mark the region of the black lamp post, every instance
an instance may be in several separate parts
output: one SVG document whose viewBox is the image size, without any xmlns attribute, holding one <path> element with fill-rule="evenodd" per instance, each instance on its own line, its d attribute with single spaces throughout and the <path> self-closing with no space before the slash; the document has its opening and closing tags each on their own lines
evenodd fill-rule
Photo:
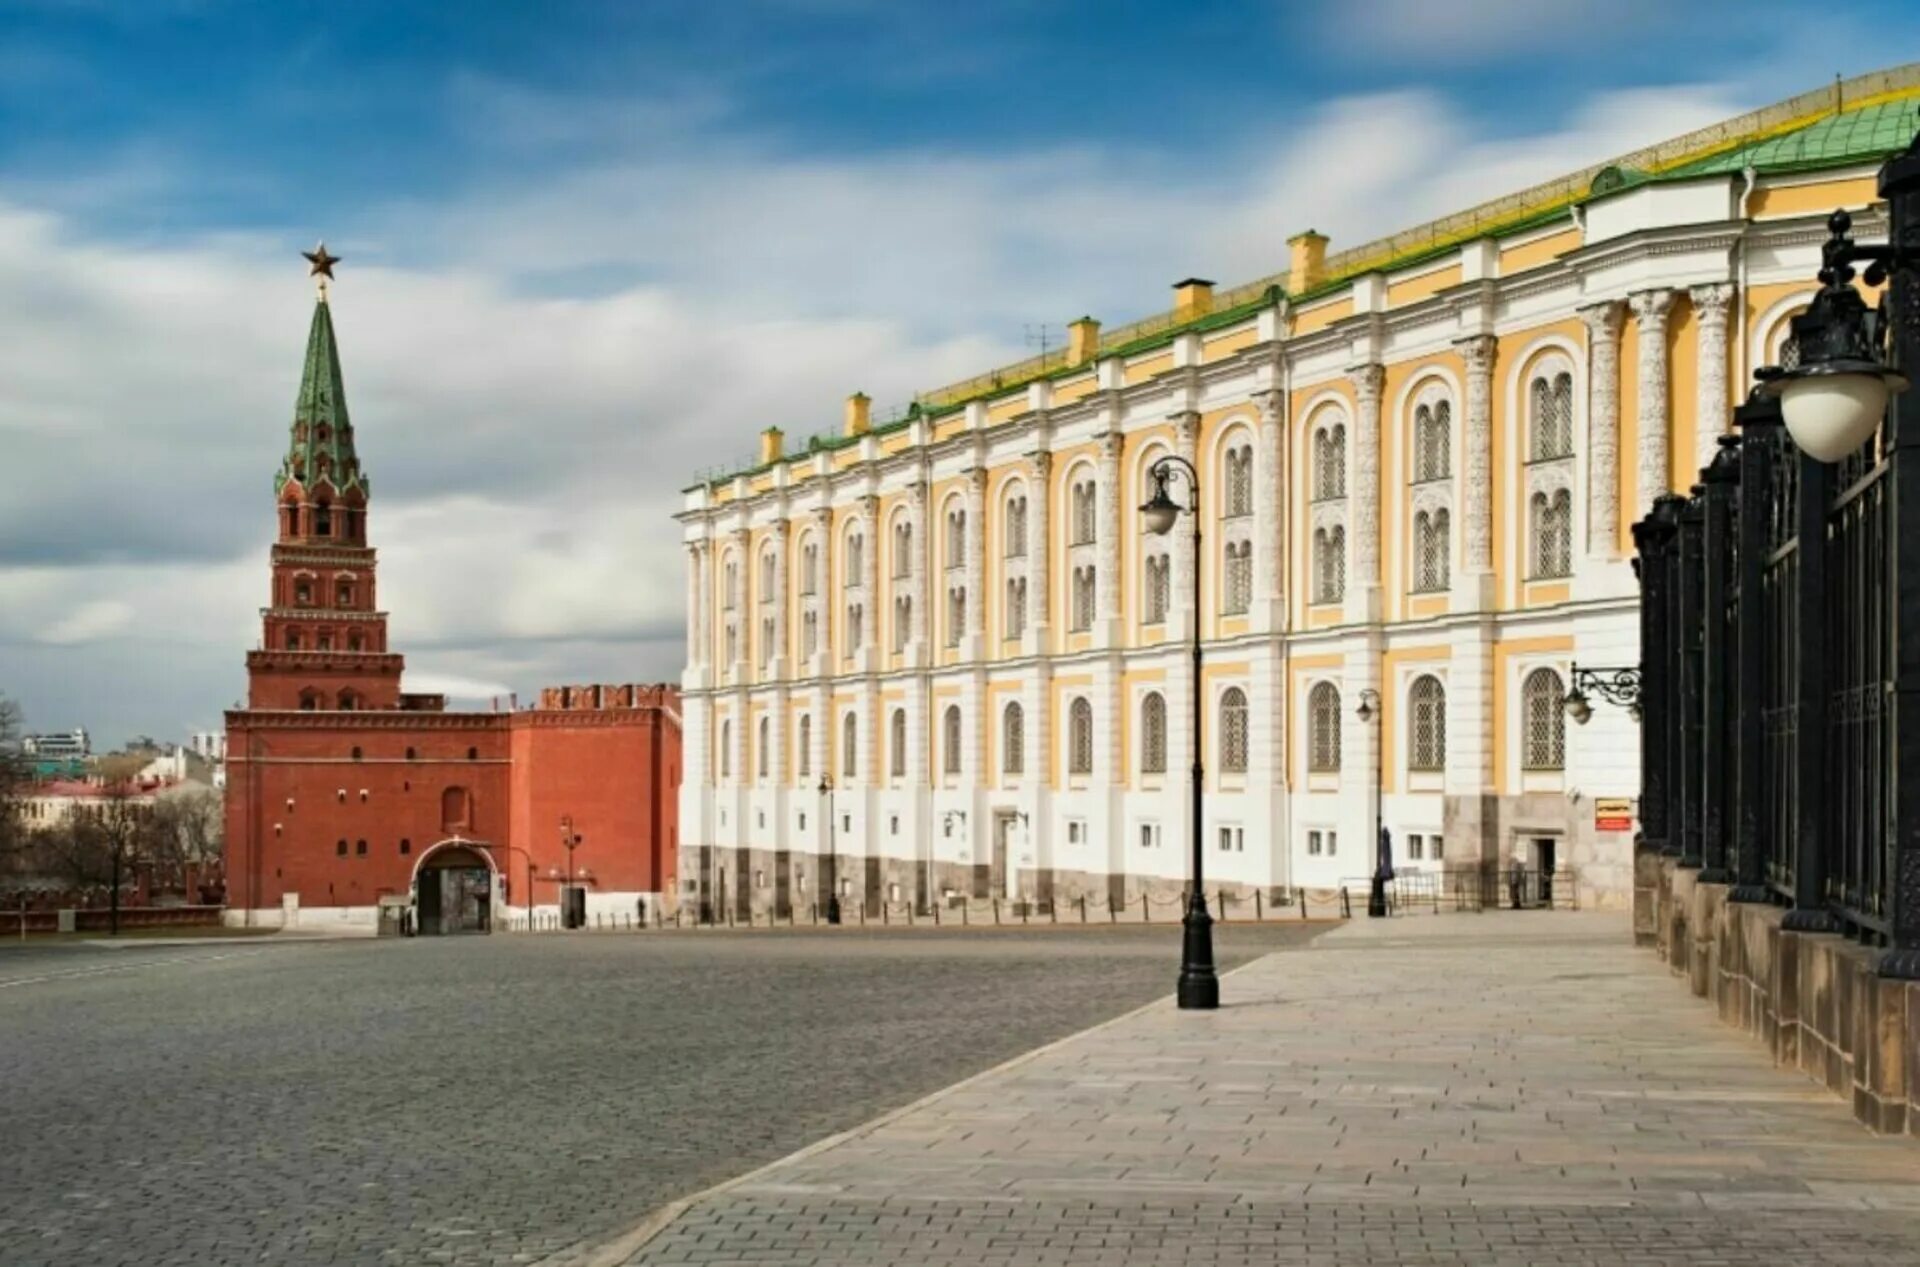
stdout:
<svg viewBox="0 0 1920 1267">
<path fill-rule="evenodd" d="M 575 923 L 574 894 L 574 852 L 583 842 L 583 836 L 573 830 L 573 821 L 570 815 L 563 815 L 560 821 L 561 842 L 566 851 L 567 867 L 565 886 L 565 906 L 563 914 L 563 926 L 569 928 L 581 926 Z"/>
<path fill-rule="evenodd" d="M 1586 725 L 1593 713 L 1588 695 L 1589 691 L 1608 703 L 1625 708 L 1636 723 L 1641 719 L 1640 695 L 1641 673 L 1639 667 L 1582 667 L 1575 663 L 1570 668 L 1570 689 L 1563 702 L 1566 713 L 1578 725 Z"/>
<path fill-rule="evenodd" d="M 1141 508 L 1146 528 L 1156 535 L 1166 536 L 1182 511 L 1194 516 L 1192 569 L 1194 585 L 1192 620 L 1192 761 L 1191 882 L 1183 923 L 1183 961 L 1176 989 L 1179 1009 L 1201 1010 L 1218 1008 L 1219 992 L 1211 936 L 1212 920 L 1203 891 L 1203 798 L 1201 592 L 1201 566 L 1200 495 L 1197 474 L 1191 462 L 1172 454 L 1156 461 L 1148 473 L 1154 482 L 1153 494 Z M 1181 506 L 1169 496 L 1168 481 L 1177 475 L 1187 483 L 1188 505 Z"/>
<path fill-rule="evenodd" d="M 823 774 L 818 790 L 827 800 L 827 817 L 828 849 L 824 862 L 823 886 L 826 890 L 825 914 L 828 925 L 838 925 L 841 921 L 841 911 L 838 893 L 837 860 L 837 835 L 838 827 L 834 811 L 834 785 L 831 777 Z"/>
<path fill-rule="evenodd" d="M 1383 797 L 1385 740 L 1384 731 L 1377 739 L 1373 786 L 1374 811 L 1372 816 L 1375 842 L 1375 863 L 1370 882 L 1368 913 L 1370 918 L 1385 917 L 1389 914 L 1386 887 L 1393 876 L 1389 844 L 1383 820 Z M 1371 725 L 1380 712 L 1380 694 L 1372 688 L 1362 688 L 1356 714 L 1362 723 Z"/>
</svg>

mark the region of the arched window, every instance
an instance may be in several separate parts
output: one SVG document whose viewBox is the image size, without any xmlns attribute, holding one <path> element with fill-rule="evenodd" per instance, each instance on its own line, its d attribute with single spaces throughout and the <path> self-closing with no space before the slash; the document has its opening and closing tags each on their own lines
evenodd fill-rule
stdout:
<svg viewBox="0 0 1920 1267">
<path fill-rule="evenodd" d="M 840 774 L 843 781 L 850 781 L 858 777 L 858 758 L 857 737 L 858 731 L 857 714 L 849 712 L 843 717 L 843 748 Z"/>
<path fill-rule="evenodd" d="M 1450 432 L 1451 402 L 1443 398 L 1418 407 L 1415 412 L 1413 433 L 1413 482 L 1418 483 L 1449 478 L 1451 453 Z"/>
<path fill-rule="evenodd" d="M 1026 623 L 1027 580 L 1023 577 L 1008 580 L 1006 588 L 1005 621 L 1006 637 L 1010 639 L 1023 636 Z"/>
<path fill-rule="evenodd" d="M 946 523 L 945 565 L 948 570 L 960 569 L 965 565 L 966 551 L 967 519 L 965 509 L 955 508 L 947 512 Z"/>
<path fill-rule="evenodd" d="M 756 761 L 758 778 L 764 780 L 770 776 L 770 718 L 763 716 L 759 719 L 757 731 L 757 752 Z"/>
<path fill-rule="evenodd" d="M 350 631 L 347 640 L 347 649 L 351 652 L 360 652 L 363 648 L 363 637 L 358 631 Z"/>
<path fill-rule="evenodd" d="M 1007 558 L 1027 557 L 1027 502 L 1024 495 L 1015 495 L 1006 502 L 1004 518 L 1004 553 Z"/>
<path fill-rule="evenodd" d="M 847 548 L 847 571 L 844 583 L 851 588 L 864 585 L 865 570 L 864 561 L 864 539 L 859 533 L 849 536 Z"/>
<path fill-rule="evenodd" d="M 1536 491 L 1529 500 L 1530 532 L 1533 544 L 1531 575 L 1536 578 L 1564 577 L 1570 574 L 1572 525 L 1571 494 L 1563 488 L 1549 494 L 1544 490 Z"/>
<path fill-rule="evenodd" d="M 1226 490 L 1224 518 L 1236 518 L 1253 514 L 1253 450 L 1249 444 L 1238 444 L 1228 449 L 1225 455 Z"/>
<path fill-rule="evenodd" d="M 1222 605 L 1223 615 L 1245 614 L 1249 610 L 1251 589 L 1251 542 L 1244 542 L 1225 546 Z"/>
<path fill-rule="evenodd" d="M 1417 771 L 1443 771 L 1446 763 L 1446 704 L 1444 687 L 1437 677 L 1424 674 L 1413 682 L 1409 694 L 1412 733 L 1409 758 L 1409 769 Z"/>
<path fill-rule="evenodd" d="M 1314 435 L 1313 449 L 1314 500 L 1326 500 L 1342 498 L 1346 495 L 1346 428 L 1341 422 L 1317 430 Z"/>
<path fill-rule="evenodd" d="M 1530 419 L 1529 432 L 1531 461 L 1552 460 L 1571 456 L 1573 451 L 1572 429 L 1573 387 L 1571 374 L 1563 370 L 1550 378 L 1543 374 L 1531 380 L 1529 395 Z"/>
<path fill-rule="evenodd" d="M 1308 702 L 1309 756 L 1309 771 L 1319 773 L 1339 772 L 1341 762 L 1341 733 L 1340 695 L 1338 689 L 1330 682 L 1320 682 L 1311 689 Z"/>
<path fill-rule="evenodd" d="M 1093 765 L 1093 716 L 1090 702 L 1084 697 L 1076 697 L 1070 706 L 1069 747 L 1069 773 L 1083 775 L 1092 773 Z"/>
<path fill-rule="evenodd" d="M 770 547 L 762 551 L 760 558 L 759 585 L 759 601 L 763 604 L 772 603 L 775 598 L 776 562 L 773 550 Z"/>
<path fill-rule="evenodd" d="M 817 591 L 818 551 L 816 544 L 811 539 L 802 547 L 801 558 L 801 594 L 808 596 L 814 595 Z"/>
<path fill-rule="evenodd" d="M 907 776 L 907 719 L 904 709 L 894 709 L 890 721 L 890 776 L 897 779 Z"/>
<path fill-rule="evenodd" d="M 722 606 L 724 610 L 732 610 L 736 607 L 739 583 L 737 562 L 729 557 L 723 568 Z"/>
<path fill-rule="evenodd" d="M 894 643 L 893 650 L 897 653 L 905 650 L 910 640 L 912 625 L 912 601 L 910 596 L 901 595 L 895 598 Z"/>
<path fill-rule="evenodd" d="M 1096 539 L 1097 501 L 1096 486 L 1092 478 L 1088 477 L 1074 482 L 1071 493 L 1071 529 L 1070 544 L 1077 545 L 1092 544 Z"/>
<path fill-rule="evenodd" d="M 1165 623 L 1170 601 L 1170 557 L 1164 553 L 1148 553 L 1144 560 L 1143 610 L 1142 619 L 1144 624 L 1155 625 Z"/>
<path fill-rule="evenodd" d="M 354 588 L 351 581 L 340 580 L 336 582 L 335 598 L 335 607 L 341 609 L 349 609 L 353 606 Z"/>
<path fill-rule="evenodd" d="M 811 719 L 809 714 L 802 714 L 798 721 L 798 751 L 797 755 L 798 777 L 805 779 L 811 776 Z"/>
<path fill-rule="evenodd" d="M 1337 525 L 1330 529 L 1317 529 L 1314 536 L 1314 602 L 1319 603 L 1339 602 L 1343 599 L 1346 568 L 1346 544 L 1344 527 Z"/>
<path fill-rule="evenodd" d="M 948 622 L 946 645 L 951 648 L 959 645 L 966 626 L 966 590 L 964 586 L 955 586 L 948 594 Z"/>
<path fill-rule="evenodd" d="M 331 537 L 333 530 L 332 510 L 329 503 L 323 502 L 316 507 L 315 514 L 315 535 L 321 537 Z"/>
<path fill-rule="evenodd" d="M 720 772 L 722 778 L 730 778 L 732 773 L 732 761 L 731 720 L 724 720 L 721 725 L 720 736 Z"/>
<path fill-rule="evenodd" d="M 442 791 L 442 831 L 452 834 L 471 826 L 471 798 L 465 787 L 451 786 Z"/>
<path fill-rule="evenodd" d="M 312 586 L 310 580 L 303 578 L 296 578 L 294 586 L 294 601 L 297 606 L 305 607 L 312 605 Z"/>
<path fill-rule="evenodd" d="M 1561 677 L 1553 669 L 1542 667 L 1529 672 L 1523 683 L 1523 722 L 1524 726 L 1523 765 L 1527 770 L 1560 770 L 1564 768 L 1564 688 Z"/>
<path fill-rule="evenodd" d="M 847 649 L 851 651 L 861 649 L 865 644 L 864 636 L 863 605 L 859 603 L 853 603 L 848 606 L 846 627 Z"/>
<path fill-rule="evenodd" d="M 285 636 L 285 646 L 287 650 L 292 650 L 296 651 L 301 649 L 301 637 L 298 631 L 289 630 Z"/>
<path fill-rule="evenodd" d="M 1167 741 L 1166 708 L 1164 696 L 1158 692 L 1148 692 L 1142 700 L 1141 723 L 1140 769 L 1143 774 L 1165 774 L 1167 765 Z"/>
<path fill-rule="evenodd" d="M 1072 575 L 1072 631 L 1085 631 L 1091 629 L 1095 602 L 1095 569 L 1093 565 L 1087 564 L 1074 569 Z"/>
<path fill-rule="evenodd" d="M 894 543 L 892 565 L 892 576 L 896 579 L 907 578 L 911 573 L 912 529 L 911 525 L 903 519 L 895 524 L 893 532 Z"/>
<path fill-rule="evenodd" d="M 1248 730 L 1247 697 L 1239 687 L 1230 687 L 1221 694 L 1219 706 L 1219 751 L 1221 770 L 1226 773 L 1245 774 L 1248 766 Z"/>
<path fill-rule="evenodd" d="M 949 705 L 943 713 L 943 770 L 946 775 L 957 776 L 962 773 L 962 717 L 960 708 L 956 705 Z"/>
<path fill-rule="evenodd" d="M 320 708 L 321 696 L 317 690 L 308 689 L 301 692 L 299 699 L 299 707 L 301 711 L 316 711 Z"/>
<path fill-rule="evenodd" d="M 337 706 L 340 711 L 353 711 L 357 705 L 357 699 L 352 689 L 344 689 L 339 692 L 337 699 Z"/>
<path fill-rule="evenodd" d="M 1423 511 L 1416 514 L 1413 528 L 1414 548 L 1414 592 L 1446 591 L 1450 582 L 1450 512 L 1443 508 L 1430 512 Z"/>
<path fill-rule="evenodd" d="M 1003 773 L 1011 775 L 1022 774 L 1024 769 L 1024 719 L 1022 706 L 1017 700 L 1008 704 L 1003 714 Z"/>
</svg>

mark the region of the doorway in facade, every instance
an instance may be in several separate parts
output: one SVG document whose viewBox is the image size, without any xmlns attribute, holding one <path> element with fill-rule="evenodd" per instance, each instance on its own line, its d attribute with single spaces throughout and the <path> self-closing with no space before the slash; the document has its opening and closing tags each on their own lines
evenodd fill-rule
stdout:
<svg viewBox="0 0 1920 1267">
<path fill-rule="evenodd" d="M 1538 877 L 1537 891 L 1539 904 L 1546 907 L 1553 906 L 1552 880 L 1556 865 L 1557 841 L 1553 836 L 1534 837 L 1531 842 L 1532 866 Z"/>
<path fill-rule="evenodd" d="M 419 932 L 424 935 L 490 932 L 491 917 L 492 873 L 484 856 L 464 845 L 438 849 L 424 859 L 416 876 L 416 884 Z"/>
</svg>

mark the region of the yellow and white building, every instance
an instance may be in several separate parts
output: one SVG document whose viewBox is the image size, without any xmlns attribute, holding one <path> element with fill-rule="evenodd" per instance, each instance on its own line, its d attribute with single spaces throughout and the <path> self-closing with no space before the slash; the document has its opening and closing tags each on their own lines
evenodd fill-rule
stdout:
<svg viewBox="0 0 1920 1267">
<path fill-rule="evenodd" d="M 1173 310 L 1115 331 L 1075 321 L 1067 349 L 922 396 L 904 420 L 875 426 L 864 396 L 850 398 L 840 432 L 792 453 L 769 427 L 756 467 L 688 488 L 680 518 L 689 562 L 681 897 L 757 914 L 812 906 L 831 852 L 845 900 L 919 907 L 957 896 L 1099 902 L 1178 892 L 1188 868 L 1191 613 L 1198 585 L 1204 664 L 1206 882 L 1237 892 L 1331 886 L 1368 876 L 1376 796 L 1401 869 L 1504 868 L 1512 857 L 1573 870 L 1582 903 L 1624 903 L 1632 885 L 1630 835 L 1595 831 L 1594 799 L 1637 795 L 1637 733 L 1623 713 L 1602 706 L 1584 728 L 1563 720 L 1570 665 L 1635 665 L 1640 655 L 1629 527 L 1661 491 L 1691 486 L 1750 381 L 1813 291 L 1826 214 L 1844 205 L 1868 240 L 1886 231 L 1872 176 L 1913 135 L 1920 65 L 1835 85 L 1403 233 L 1336 253 L 1313 231 L 1290 240 L 1287 272 L 1224 291 L 1197 279 L 1177 284 Z M 1191 460 L 1202 476 L 1202 574 L 1190 566 L 1189 516 L 1165 539 L 1142 529 L 1150 465 L 1166 453 Z M 1364 691 L 1378 693 L 1370 722 L 1357 716 Z"/>
</svg>

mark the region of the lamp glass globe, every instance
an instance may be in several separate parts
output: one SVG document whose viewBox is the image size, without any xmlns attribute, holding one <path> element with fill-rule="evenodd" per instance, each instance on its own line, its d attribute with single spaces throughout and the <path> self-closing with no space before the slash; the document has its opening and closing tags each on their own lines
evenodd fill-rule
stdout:
<svg viewBox="0 0 1920 1267">
<path fill-rule="evenodd" d="M 1866 443 L 1880 423 L 1887 404 L 1888 384 L 1879 374 L 1861 373 L 1810 374 L 1787 383 L 1781 393 L 1781 409 L 1787 429 L 1800 449 L 1820 462 L 1834 463 L 1850 455 Z"/>
</svg>

